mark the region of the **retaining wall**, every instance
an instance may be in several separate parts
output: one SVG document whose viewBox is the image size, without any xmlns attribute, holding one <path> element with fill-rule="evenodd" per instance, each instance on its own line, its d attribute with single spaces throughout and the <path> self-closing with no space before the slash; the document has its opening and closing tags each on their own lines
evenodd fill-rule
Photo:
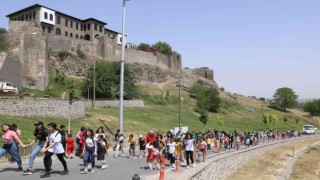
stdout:
<svg viewBox="0 0 320 180">
<path fill-rule="evenodd" d="M 61 118 L 65 118 L 65 119 L 69 118 L 69 102 L 66 100 L 44 99 L 0 99 L 0 114 L 5 115 L 24 116 L 33 117 L 31 116 L 50 118 L 48 117 Z M 76 119 L 85 116 L 85 109 L 83 101 L 77 101 L 73 103 L 72 108 L 70 108 L 70 115 L 71 119 Z"/>
<path fill-rule="evenodd" d="M 285 141 L 272 144 L 266 144 L 262 146 L 253 147 L 251 148 L 239 151 L 236 151 L 229 153 L 224 154 L 218 157 L 206 167 L 199 172 L 198 172 L 193 176 L 189 179 L 196 180 L 213 179 L 217 179 L 221 180 L 226 178 L 234 173 L 244 165 L 248 163 L 252 160 L 260 156 L 268 151 L 281 146 L 285 144 L 296 142 L 296 140 L 293 140 L 289 141 Z M 305 138 L 301 139 L 296 139 L 299 140 L 305 140 Z"/>
<path fill-rule="evenodd" d="M 95 101 L 95 105 L 93 105 L 97 108 L 109 107 L 113 107 L 118 108 L 119 106 L 119 101 L 117 100 L 101 100 L 103 101 L 98 100 L 100 101 Z M 143 100 L 126 100 L 123 102 L 123 106 L 129 108 L 144 108 L 144 104 Z M 92 106 L 92 101 L 84 101 L 84 104 L 85 108 L 91 108 Z"/>
</svg>

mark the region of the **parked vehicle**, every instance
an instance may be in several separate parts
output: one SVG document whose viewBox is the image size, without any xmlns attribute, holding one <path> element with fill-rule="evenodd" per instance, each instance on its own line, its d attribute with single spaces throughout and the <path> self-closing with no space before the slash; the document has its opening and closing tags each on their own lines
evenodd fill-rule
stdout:
<svg viewBox="0 0 320 180">
<path fill-rule="evenodd" d="M 13 84 L 9 82 L 0 82 L 0 94 L 18 94 L 18 88 Z"/>
<path fill-rule="evenodd" d="M 315 133 L 317 130 L 317 128 L 312 125 L 304 125 L 303 127 L 302 134 L 315 134 Z"/>
</svg>

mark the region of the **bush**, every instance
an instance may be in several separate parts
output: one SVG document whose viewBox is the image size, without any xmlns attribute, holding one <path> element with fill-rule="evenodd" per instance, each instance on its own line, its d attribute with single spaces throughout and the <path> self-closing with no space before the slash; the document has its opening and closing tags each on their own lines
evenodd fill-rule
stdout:
<svg viewBox="0 0 320 180">
<path fill-rule="evenodd" d="M 197 108 L 202 109 L 204 109 L 211 112 L 217 112 L 218 110 L 221 106 L 221 100 L 219 96 L 219 93 L 217 89 L 209 88 L 202 86 L 198 84 L 193 84 L 190 90 L 191 95 L 192 94 L 196 94 L 197 102 Z"/>
<path fill-rule="evenodd" d="M 306 102 L 303 107 L 304 111 L 309 112 L 312 116 L 316 116 L 320 115 L 320 98 L 319 100 L 315 100 Z"/>
<path fill-rule="evenodd" d="M 64 84 L 64 82 L 66 75 L 65 76 L 64 72 L 56 71 L 56 75 L 55 75 L 54 80 L 57 84 L 58 83 Z"/>
<path fill-rule="evenodd" d="M 6 38 L 5 34 L 7 33 L 7 30 L 3 28 L 0 28 L 0 51 L 7 51 L 8 47 L 9 47 L 9 43 Z"/>
<path fill-rule="evenodd" d="M 82 51 L 81 50 L 79 47 L 76 52 L 79 58 L 81 59 L 85 59 L 86 57 L 85 53 Z"/>
<path fill-rule="evenodd" d="M 70 54 L 65 50 L 61 50 L 58 54 L 59 58 L 63 60 Z"/>
</svg>

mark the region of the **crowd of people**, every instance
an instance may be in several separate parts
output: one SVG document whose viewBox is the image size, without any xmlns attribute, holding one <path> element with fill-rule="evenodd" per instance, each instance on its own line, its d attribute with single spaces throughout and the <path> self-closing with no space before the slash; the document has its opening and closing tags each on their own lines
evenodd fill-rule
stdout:
<svg viewBox="0 0 320 180">
<path fill-rule="evenodd" d="M 126 138 L 120 130 L 117 130 L 113 137 L 114 143 L 113 150 L 115 151 L 114 158 L 125 157 L 124 146 L 128 146 L 128 158 L 132 159 L 146 157 L 146 170 L 160 169 L 160 164 L 163 158 L 168 159 L 169 163 L 172 168 L 176 168 L 176 160 L 185 162 L 187 169 L 196 166 L 196 162 L 199 163 L 206 160 L 208 151 L 212 151 L 219 154 L 221 149 L 240 149 L 241 144 L 248 148 L 252 145 L 256 145 L 271 140 L 278 140 L 301 135 L 301 131 L 286 131 L 285 129 L 281 131 L 275 130 L 264 131 L 260 130 L 248 132 L 234 130 L 233 132 L 220 131 L 216 130 L 213 131 L 209 130 L 205 133 L 199 132 L 187 132 L 174 134 L 170 130 L 166 134 L 156 133 L 150 130 L 146 136 L 141 135 L 136 139 L 132 133 Z M 72 133 L 66 136 L 64 124 L 57 130 L 57 124 L 53 122 L 44 126 L 43 122 L 39 121 L 34 123 L 34 140 L 28 144 L 22 142 L 20 138 L 22 131 L 18 129 L 16 124 L 11 124 L 4 123 L 1 127 L 3 132 L 2 137 L 3 145 L 0 149 L 0 158 L 8 152 L 11 156 L 13 162 L 17 162 L 19 171 L 26 175 L 31 175 L 33 172 L 33 166 L 35 158 L 39 153 L 43 153 L 43 160 L 45 172 L 39 177 L 43 178 L 50 177 L 52 162 L 52 155 L 56 154 L 63 167 L 62 175 L 67 175 L 69 172 L 66 159 L 72 159 L 74 155 L 83 159 L 84 169 L 80 171 L 81 174 L 94 173 L 96 166 L 96 158 L 101 164 L 101 169 L 105 169 L 110 166 L 105 162 L 108 155 L 109 144 L 105 133 L 103 127 L 99 127 L 95 132 L 90 128 L 82 127 L 73 139 Z M 21 159 L 19 155 L 19 147 L 25 148 L 30 146 L 37 143 L 29 157 L 28 168 L 23 172 Z M 139 149 L 139 155 L 136 157 L 136 145 Z"/>
</svg>

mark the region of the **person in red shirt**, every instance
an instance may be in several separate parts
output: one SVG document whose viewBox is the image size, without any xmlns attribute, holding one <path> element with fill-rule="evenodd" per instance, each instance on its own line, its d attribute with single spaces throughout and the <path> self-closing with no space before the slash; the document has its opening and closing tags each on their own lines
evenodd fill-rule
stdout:
<svg viewBox="0 0 320 180">
<path fill-rule="evenodd" d="M 149 131 L 148 136 L 147 134 L 144 146 L 151 145 L 153 144 L 153 141 L 157 139 L 157 135 L 156 134 L 155 135 L 153 131 Z M 151 149 L 149 148 L 148 147 L 146 156 L 149 157 L 151 152 Z"/>
<path fill-rule="evenodd" d="M 68 134 L 68 139 L 67 137 L 66 141 L 67 155 L 68 159 L 73 158 L 72 156 L 74 149 L 74 145 L 75 141 L 73 137 L 72 138 L 72 134 Z"/>
</svg>

